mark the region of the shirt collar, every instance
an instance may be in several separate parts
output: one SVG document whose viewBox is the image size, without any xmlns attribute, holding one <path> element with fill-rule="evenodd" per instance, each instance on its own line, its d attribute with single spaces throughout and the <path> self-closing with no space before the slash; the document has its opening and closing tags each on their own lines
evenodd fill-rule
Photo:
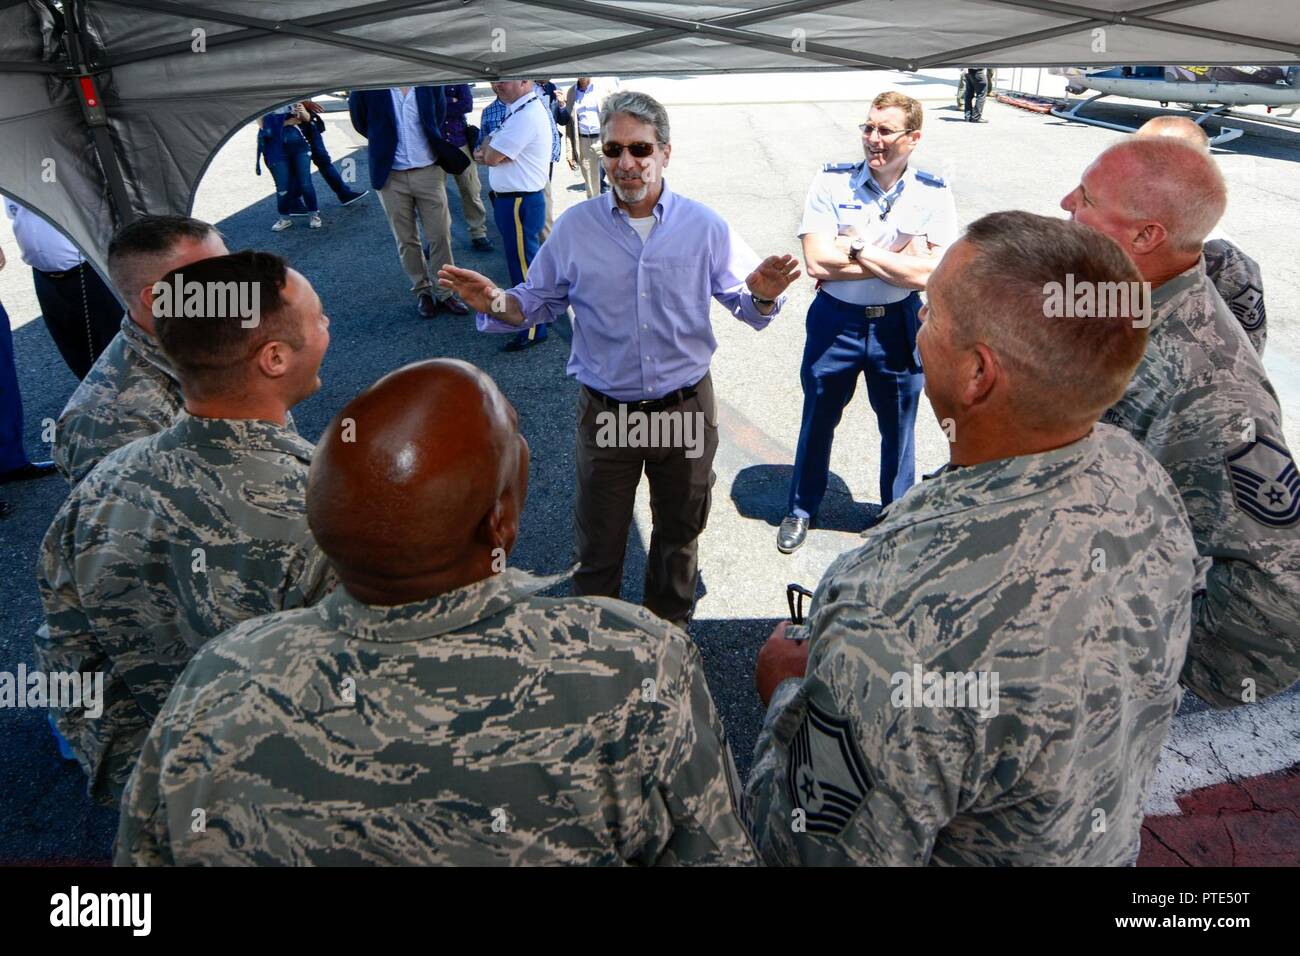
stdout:
<svg viewBox="0 0 1300 956">
<path fill-rule="evenodd" d="M 533 101 L 539 98 L 539 94 L 535 91 L 522 97 L 510 104 L 506 105 L 507 115 L 512 115 L 519 110 L 523 108 Z"/>
<path fill-rule="evenodd" d="M 854 189 L 862 188 L 886 198 L 897 197 L 902 191 L 909 180 L 914 174 L 910 166 L 906 167 L 896 183 L 887 191 L 881 188 L 879 184 L 871 174 L 869 164 L 865 159 L 854 179 Z"/>
<path fill-rule="evenodd" d="M 514 568 L 508 568 L 500 573 L 462 588 L 422 601 L 393 606 L 367 605 L 357 600 L 341 585 L 314 607 L 330 629 L 364 640 L 385 643 L 396 643 L 422 639 L 466 629 L 501 612 L 565 578 L 567 574 L 539 577 Z"/>
<path fill-rule="evenodd" d="M 939 474 L 917 486 L 891 506 L 882 521 L 864 534 L 864 538 L 874 537 L 878 533 L 892 533 L 911 525 L 991 505 L 1034 496 L 1070 479 L 1092 463 L 1100 453 L 1101 431 L 1112 426 L 1097 424 L 1087 436 L 1061 448 L 1045 452 L 1002 459 L 956 468 L 948 466 Z"/>
<path fill-rule="evenodd" d="M 1180 300 L 1185 294 L 1194 291 L 1200 283 L 1208 281 L 1203 254 L 1194 266 L 1168 280 L 1151 292 L 1151 321 L 1149 331 L 1159 325 L 1176 307 L 1175 300 Z"/>
<path fill-rule="evenodd" d="M 667 218 L 676 204 L 675 194 L 669 188 L 665 178 L 662 182 L 663 186 L 660 197 L 653 210 L 653 214 L 660 223 L 665 223 Z M 615 217 L 626 221 L 630 218 L 625 210 L 618 206 L 612 185 L 608 192 L 599 197 L 605 204 L 608 212 Z"/>
<path fill-rule="evenodd" d="M 286 426 L 263 420 L 210 418 L 191 415 L 188 411 L 182 410 L 175 421 L 167 430 L 177 444 L 194 447 L 203 447 L 233 450 L 268 451 L 294 456 L 309 465 L 314 447 L 297 433 Z"/>
<path fill-rule="evenodd" d="M 156 338 L 132 320 L 127 312 L 122 318 L 121 331 L 129 348 L 147 363 L 154 366 L 172 380 L 178 382 L 179 378 Z"/>
</svg>

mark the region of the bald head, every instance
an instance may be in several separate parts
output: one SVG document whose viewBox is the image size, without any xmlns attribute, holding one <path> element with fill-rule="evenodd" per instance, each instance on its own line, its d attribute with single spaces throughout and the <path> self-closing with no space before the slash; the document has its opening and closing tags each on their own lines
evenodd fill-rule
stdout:
<svg viewBox="0 0 1300 956">
<path fill-rule="evenodd" d="M 1085 170 L 1079 186 L 1063 199 L 1060 205 L 1072 214 L 1073 219 L 1109 235 L 1131 256 L 1147 280 L 1160 283 L 1191 266 L 1200 255 L 1203 242 L 1225 212 L 1227 195 L 1222 175 L 1207 153 L 1175 138 L 1164 137 L 1130 138 L 1106 150 Z"/>
<path fill-rule="evenodd" d="M 1165 115 L 1151 119 L 1136 131 L 1135 136 L 1144 139 L 1163 137 L 1168 137 L 1185 143 L 1208 154 L 1210 150 L 1209 137 L 1203 128 L 1194 121 L 1184 116 Z"/>
<path fill-rule="evenodd" d="M 308 521 L 315 537 L 352 595 L 368 604 L 392 605 L 422 600 L 488 577 L 514 545 L 526 490 L 529 456 L 514 410 L 491 379 L 475 366 L 460 361 L 440 359 L 412 364 L 385 376 L 346 405 L 322 436 L 312 463 L 307 493 Z"/>
</svg>

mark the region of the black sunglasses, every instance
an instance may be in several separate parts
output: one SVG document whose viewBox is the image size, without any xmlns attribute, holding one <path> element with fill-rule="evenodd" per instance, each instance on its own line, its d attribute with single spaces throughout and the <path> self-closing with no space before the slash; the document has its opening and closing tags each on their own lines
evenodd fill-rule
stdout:
<svg viewBox="0 0 1300 956">
<path fill-rule="evenodd" d="M 624 144 L 608 142 L 601 145 L 602 153 L 608 158 L 619 158 L 625 148 L 634 158 L 647 158 L 654 153 L 657 143 L 643 142 Z"/>
</svg>

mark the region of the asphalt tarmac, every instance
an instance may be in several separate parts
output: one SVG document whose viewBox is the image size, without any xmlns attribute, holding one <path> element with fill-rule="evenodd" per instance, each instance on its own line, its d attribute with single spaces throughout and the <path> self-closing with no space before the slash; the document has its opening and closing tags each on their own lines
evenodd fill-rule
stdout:
<svg viewBox="0 0 1300 956">
<path fill-rule="evenodd" d="M 1122 135 L 989 103 L 986 125 L 967 125 L 953 106 L 953 70 L 930 74 L 804 74 L 624 80 L 661 98 L 671 112 L 673 151 L 666 176 L 673 189 L 708 204 L 725 216 L 759 255 L 800 252 L 795 233 L 810 180 L 823 162 L 860 159 L 858 124 L 873 93 L 896 87 L 923 100 L 926 108 L 923 142 L 913 161 L 951 177 L 962 223 L 1008 207 L 1064 216 L 1057 206 L 1092 158 Z M 215 157 L 200 187 L 194 214 L 219 225 L 231 249 L 254 247 L 283 253 L 315 286 L 331 319 L 332 342 L 322 370 L 323 389 L 294 411 L 301 432 L 314 441 L 342 404 L 383 374 L 412 361 L 435 356 L 456 356 L 485 368 L 516 407 L 533 454 L 529 496 L 512 564 L 541 573 L 563 572 L 571 559 L 576 384 L 565 375 L 566 329 L 541 346 L 516 356 L 499 351 L 506 338 L 476 333 L 470 318 L 419 319 L 376 196 L 343 210 L 317 175 L 324 228 L 270 232 L 275 217 L 271 177 L 253 175 L 254 129 L 239 130 Z M 754 654 L 775 623 L 786 615 L 785 585 L 796 581 L 812 589 L 833 557 L 851 547 L 877 508 L 878 434 L 861 389 L 836 435 L 830 489 L 819 526 L 794 556 L 777 552 L 774 537 L 785 508 L 801 405 L 798 371 L 812 283 L 803 277 L 771 327 L 758 333 L 714 307 L 718 348 L 712 368 L 720 409 L 720 440 L 710 521 L 700 544 L 701 595 L 692 631 L 743 776 L 762 713 L 751 683 Z M 1295 268 L 1296 224 L 1300 219 L 1300 132 L 1250 126 L 1252 132 L 1216 153 L 1230 184 L 1231 204 L 1222 228 L 1264 268 L 1270 327 L 1266 363 L 1283 404 L 1288 443 L 1300 449 L 1300 282 Z M 59 759 L 41 711 L 0 709 L 0 861 L 103 861 L 108 855 L 116 814 L 88 804 L 80 769 Z M 15 513 L 0 523 L 0 671 L 32 664 L 31 635 L 42 620 L 33 571 L 40 539 L 67 491 L 58 477 L 0 489 Z M 10 262 L 0 276 L 0 298 L 12 318 L 30 456 L 43 459 L 42 421 L 55 418 L 75 386 L 40 321 L 28 270 L 21 262 L 6 221 L 0 219 L 0 241 Z M 1231 776 L 1270 772 L 1300 762 L 1294 690 L 1268 722 L 1272 734 L 1250 734 Z M 472 251 L 453 186 L 453 249 L 457 263 L 507 282 L 499 237 L 489 223 L 496 252 Z M 643 482 L 627 553 L 624 598 L 639 601 L 650 525 L 647 489 Z M 364 153 L 343 112 L 331 112 L 327 141 L 336 162 L 352 160 L 359 181 L 368 183 Z M 1164 780 L 1170 794 L 1220 779 L 1213 758 L 1192 749 Z M 918 471 L 930 472 L 946 461 L 946 440 L 926 405 L 917 424 Z M 555 171 L 556 214 L 584 198 L 578 176 L 561 163 Z M 1097 106 L 1097 114 L 1127 122 L 1166 112 L 1154 104 Z M 1180 722 L 1205 709 L 1189 695 Z M 478 91 L 480 107 L 492 98 L 484 86 Z"/>
</svg>

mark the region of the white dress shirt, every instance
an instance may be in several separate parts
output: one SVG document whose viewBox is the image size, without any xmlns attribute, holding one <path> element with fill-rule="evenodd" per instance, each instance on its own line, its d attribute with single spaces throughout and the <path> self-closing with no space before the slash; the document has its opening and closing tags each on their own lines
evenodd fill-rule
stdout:
<svg viewBox="0 0 1300 956">
<path fill-rule="evenodd" d="M 28 265 L 42 272 L 64 272 L 76 268 L 85 261 L 75 245 L 54 227 L 39 216 L 13 200 L 6 198 L 5 203 L 7 216 L 12 220 L 15 239 L 20 249 L 22 260 Z"/>
<path fill-rule="evenodd" d="M 398 171 L 425 167 L 433 164 L 435 160 L 424 129 L 420 121 L 415 87 L 408 87 L 404 97 L 398 87 L 390 90 L 396 117 L 397 140 L 392 168 Z"/>
</svg>

